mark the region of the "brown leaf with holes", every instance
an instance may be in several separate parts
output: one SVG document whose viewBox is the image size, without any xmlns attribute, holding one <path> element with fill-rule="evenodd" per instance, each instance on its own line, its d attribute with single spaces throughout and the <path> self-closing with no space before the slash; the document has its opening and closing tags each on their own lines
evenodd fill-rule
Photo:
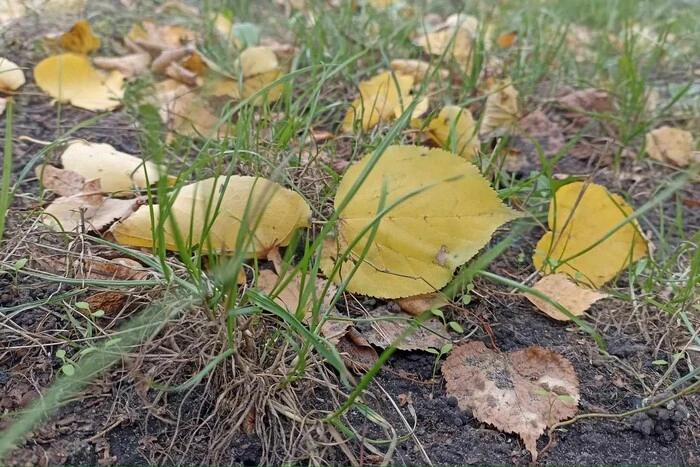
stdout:
<svg viewBox="0 0 700 467">
<path fill-rule="evenodd" d="M 581 316 L 594 303 L 599 300 L 607 297 L 607 295 L 590 289 L 581 287 L 576 284 L 565 274 L 553 274 L 542 277 L 532 288 L 556 301 L 569 311 L 573 316 Z M 570 319 L 555 307 L 544 300 L 531 294 L 526 293 L 525 296 L 531 302 L 540 310 L 552 318 L 561 321 L 569 321 Z"/>
<path fill-rule="evenodd" d="M 445 344 L 451 341 L 445 337 L 449 334 L 443 323 L 436 317 L 418 324 L 410 314 L 402 312 L 394 313 L 383 307 L 370 312 L 372 318 L 380 318 L 371 323 L 371 329 L 361 331 L 370 343 L 381 348 L 386 348 L 395 343 L 405 333 L 405 337 L 397 344 L 397 348 L 403 350 L 425 350 L 429 348 L 435 348 L 439 349 Z M 411 331 L 412 325 L 417 327 Z"/>
<path fill-rule="evenodd" d="M 438 309 L 450 303 L 445 296 L 437 292 L 432 293 L 422 294 L 404 298 L 396 299 L 395 301 L 403 311 L 411 315 L 416 316 L 426 311 L 434 309 Z"/>
<path fill-rule="evenodd" d="M 454 348 L 442 366 L 442 373 L 445 379 L 447 393 L 457 398 L 460 410 L 471 410 L 478 420 L 493 425 L 501 431 L 518 434 L 531 454 L 533 463 L 537 458 L 536 441 L 551 424 L 573 417 L 577 413 L 579 396 L 579 382 L 572 364 L 565 358 L 545 348 L 534 346 L 518 351 L 501 353 L 488 349 L 482 342 L 468 342 Z"/>
<path fill-rule="evenodd" d="M 60 169 L 50 165 L 40 166 L 35 168 L 35 174 L 45 189 L 52 191 L 60 196 L 67 197 L 75 195 L 81 192 L 85 183 L 85 178 L 81 175 L 75 172 L 68 170 Z"/>
</svg>

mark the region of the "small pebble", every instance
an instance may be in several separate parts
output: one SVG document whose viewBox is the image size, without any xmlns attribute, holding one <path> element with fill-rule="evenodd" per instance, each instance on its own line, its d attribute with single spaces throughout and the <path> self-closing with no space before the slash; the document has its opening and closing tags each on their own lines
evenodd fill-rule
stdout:
<svg viewBox="0 0 700 467">
<path fill-rule="evenodd" d="M 446 399 L 446 401 L 447 405 L 451 407 L 457 407 L 458 405 L 458 401 L 456 397 L 452 396 L 451 396 Z"/>
<path fill-rule="evenodd" d="M 463 420 L 458 416 L 453 418 L 453 424 L 457 427 L 462 427 L 464 424 Z"/>
</svg>

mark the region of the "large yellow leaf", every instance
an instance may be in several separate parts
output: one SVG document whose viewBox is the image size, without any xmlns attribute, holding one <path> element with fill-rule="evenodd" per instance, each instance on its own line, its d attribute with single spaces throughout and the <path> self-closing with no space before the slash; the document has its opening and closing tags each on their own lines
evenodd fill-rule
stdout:
<svg viewBox="0 0 700 467">
<path fill-rule="evenodd" d="M 67 53 L 43 59 L 34 69 L 34 75 L 37 85 L 50 96 L 60 102 L 66 102 L 78 107 L 93 111 L 113 110 L 119 106 L 124 93 L 123 85 L 125 76 L 115 70 L 105 76 L 101 75 L 91 64 L 88 58 L 82 55 Z"/>
<path fill-rule="evenodd" d="M 551 202 L 548 221 L 551 231 L 545 233 L 536 246 L 532 261 L 537 269 L 542 268 L 545 273 L 557 272 L 566 274 L 580 281 L 599 288 L 609 281 L 630 264 L 646 256 L 648 252 L 647 242 L 640 231 L 636 222 L 630 222 L 614 233 L 608 236 L 610 230 L 633 214 L 633 209 L 618 195 L 609 193 L 605 187 L 591 183 L 586 186 L 582 181 L 561 187 Z M 579 254 L 607 236 L 604 241 L 584 253 Z"/>
<path fill-rule="evenodd" d="M 169 219 L 164 221 L 165 249 L 177 250 L 173 229 L 173 222 L 186 242 L 192 245 L 199 244 L 202 251 L 234 251 L 241 226 L 254 231 L 253 240 L 249 242 L 250 235 L 244 239 L 248 256 L 265 256 L 272 247 L 288 245 L 295 230 L 301 227 L 307 227 L 311 213 L 309 206 L 299 194 L 267 179 L 243 176 L 231 176 L 206 179 L 183 187 L 173 200 Z M 149 206 L 141 206 L 139 210 L 124 221 L 113 226 L 112 231 L 117 241 L 124 244 L 142 247 L 152 247 L 153 243 Z M 154 208 L 154 218 L 158 221 L 160 208 L 157 204 Z M 209 228 L 207 239 L 202 238 L 202 232 Z"/>
<path fill-rule="evenodd" d="M 382 121 L 389 121 L 401 115 L 411 102 L 413 98 L 410 94 L 411 89 L 415 81 L 415 76 L 411 75 L 395 74 L 391 72 L 384 72 L 359 84 L 360 97 L 353 101 L 346 115 L 341 128 L 342 132 L 352 132 L 355 119 L 361 119 L 363 129 L 367 130 L 375 126 Z M 416 108 L 413 117 L 418 116 L 426 110 L 428 102 L 425 98 Z"/>
<path fill-rule="evenodd" d="M 505 206 L 474 165 L 448 151 L 412 146 L 391 146 L 383 154 L 353 198 L 340 215 L 337 240 L 326 241 L 321 265 L 324 272 L 330 274 L 339 257 L 377 214 L 382 191 L 386 189 L 385 208 L 417 190 L 424 190 L 400 203 L 382 218 L 372 244 L 347 287 L 348 291 L 384 298 L 398 298 L 432 292 L 447 284 L 456 268 L 474 256 L 489 240 L 496 228 L 518 216 L 516 212 Z M 358 163 L 348 169 L 337 191 L 335 202 L 336 210 L 372 157 L 368 154 Z M 346 279 L 360 259 L 367 243 L 366 235 L 351 251 L 333 280 L 338 283 Z"/>
<path fill-rule="evenodd" d="M 94 34 L 87 20 L 81 20 L 76 22 L 70 30 L 62 35 L 59 40 L 59 44 L 67 51 L 79 54 L 87 54 L 99 48 L 101 44 L 100 39 L 96 36 Z"/>
<path fill-rule="evenodd" d="M 454 147 L 458 155 L 472 162 L 476 155 L 479 147 L 479 143 L 473 118 L 470 111 L 456 106 L 446 106 L 440 112 L 437 117 L 431 120 L 423 129 L 424 133 L 437 144 L 449 150 Z M 423 125 L 412 122 L 412 126 L 420 128 Z"/>
<path fill-rule="evenodd" d="M 131 190 L 135 188 L 146 188 L 149 184 L 155 184 L 161 176 L 165 176 L 165 170 L 150 162 L 144 162 L 142 159 L 117 150 L 109 144 L 91 143 L 80 140 L 73 140 L 68 146 L 61 156 L 61 161 L 64 168 L 79 174 L 87 180 L 97 179 L 101 180 L 101 187 L 103 191 L 111 193 Z"/>
</svg>

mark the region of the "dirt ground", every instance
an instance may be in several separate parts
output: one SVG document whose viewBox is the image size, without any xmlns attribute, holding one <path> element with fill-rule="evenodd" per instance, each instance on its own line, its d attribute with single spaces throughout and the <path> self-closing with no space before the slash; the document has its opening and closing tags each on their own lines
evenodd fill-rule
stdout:
<svg viewBox="0 0 700 467">
<path fill-rule="evenodd" d="M 283 452 L 268 452 L 265 443 L 266 423 L 276 422 L 258 418 L 254 430 L 236 429 L 223 449 L 214 450 L 211 442 L 222 438 L 206 421 L 219 406 L 212 388 L 195 387 L 191 391 L 164 396 L 156 389 L 145 387 L 137 375 L 147 373 L 148 367 L 137 369 L 138 357 L 130 356 L 104 374 L 73 401 L 35 429 L 6 462 L 6 466 L 25 465 L 251 465 L 288 459 Z M 477 280 L 474 298 L 464 312 L 451 311 L 451 318 L 476 332 L 471 337 L 506 352 L 537 344 L 563 355 L 573 363 L 581 385 L 580 413 L 622 413 L 638 407 L 648 385 L 653 387 L 665 370 L 651 362 L 668 357 L 670 334 L 660 341 L 661 328 L 681 333 L 679 324 L 659 313 L 629 321 L 630 305 L 613 300 L 594 306 L 588 319 L 608 341 L 609 355 L 601 356 L 590 336 L 571 325 L 555 322 L 536 312 L 526 299 L 483 280 Z M 414 435 L 396 445 L 391 465 L 483 465 L 522 465 L 530 463 L 530 455 L 516 436 L 501 433 L 457 408 L 456 399 L 448 397 L 434 356 L 422 352 L 398 352 L 393 356 L 370 388 L 365 400 L 393 426 L 400 438 L 408 433 L 403 417 L 416 427 Z M 70 329 L 63 306 L 47 299 L 69 292 L 83 298 L 97 291 L 20 274 L 17 282 L 8 274 L 0 276 L 0 387 L 0 431 L 12 423 L 11 413 L 24 409 L 59 373 L 62 362 L 53 356 L 60 347 L 71 353 L 71 347 L 60 343 Z M 685 400 L 691 417 L 679 424 L 669 423 L 646 435 L 629 419 L 587 418 L 557 431 L 555 442 L 538 462 L 544 465 L 700 465 L 699 417 L 700 399 L 693 395 Z M 17 99 L 14 132 L 14 181 L 26 169 L 41 146 L 16 139 L 21 135 L 50 141 L 93 114 L 65 106 L 59 124 L 47 98 L 36 89 L 28 72 L 28 83 Z M 19 187 L 10 213 L 7 238 L 0 255 L 8 263 L 12 258 L 31 257 L 40 243 L 73 249 L 73 241 L 36 228 L 36 203 L 24 193 L 37 194 L 38 183 L 31 174 Z M 603 168 L 595 176 L 629 192 L 632 199 L 642 199 L 666 177 L 655 172 L 662 169 L 626 160 L 621 172 L 635 175 L 615 179 L 603 144 L 599 146 Z M 127 118 L 118 112 L 77 131 L 74 136 L 111 144 L 118 150 L 139 154 L 136 130 Z M 540 232 L 526 234 L 490 267 L 492 271 L 521 280 L 533 272 L 531 264 L 518 262 L 520 252 L 529 257 Z M 126 313 L 117 320 L 100 322 L 110 328 L 156 296 L 143 289 L 123 289 L 134 299 L 123 307 Z M 331 466 L 348 462 L 340 447 L 327 447 L 316 457 L 298 458 L 297 464 L 307 464 L 313 458 Z M 588 173 L 597 160 L 565 158 L 559 170 L 568 174 Z M 300 407 L 312 408 L 327 402 L 323 388 L 300 390 Z M 347 415 L 363 435 L 382 437 L 382 433 L 356 413 Z M 370 465 L 381 461 L 358 444 L 349 444 L 361 464 Z M 687 226 L 700 227 L 700 211 L 682 204 Z M 30 69 L 36 60 L 26 54 L 6 54 Z M 700 200 L 698 186 L 685 188 L 679 197 Z M 30 344 L 26 336 L 47 335 L 47 341 Z M 653 323 L 645 334 L 636 323 L 647 318 Z M 282 420 L 279 427 L 293 440 L 292 426 Z M 409 402 L 397 410 L 387 394 L 396 402 L 400 397 Z M 678 205 L 673 197 L 664 208 L 672 213 Z M 385 305 L 372 299 L 363 303 L 368 308 Z M 3 44 L 0 49 L 19 50 L 20 44 Z M 548 441 L 545 435 L 537 446 L 542 449 Z M 360 311 L 348 308 L 350 316 Z M 546 111 L 556 117 L 554 108 Z"/>
</svg>

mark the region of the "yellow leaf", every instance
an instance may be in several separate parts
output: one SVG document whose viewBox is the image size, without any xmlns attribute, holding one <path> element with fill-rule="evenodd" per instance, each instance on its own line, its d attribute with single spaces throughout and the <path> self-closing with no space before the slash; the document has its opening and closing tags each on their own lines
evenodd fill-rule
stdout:
<svg viewBox="0 0 700 467">
<path fill-rule="evenodd" d="M 436 70 L 434 66 L 427 62 L 421 60 L 409 59 L 395 59 L 390 64 L 391 69 L 397 74 L 413 76 L 416 84 L 419 84 L 427 78 L 434 74 L 445 81 L 449 77 L 449 71 L 445 69 L 440 69 Z"/>
<path fill-rule="evenodd" d="M 213 95 L 218 96 L 226 95 L 238 100 L 249 98 L 283 76 L 277 57 L 272 49 L 268 47 L 252 47 L 243 51 L 240 55 L 234 66 L 240 76 L 240 80 L 216 77 L 210 77 L 209 87 L 213 87 Z M 281 83 L 267 90 L 265 95 L 260 95 L 253 104 L 258 105 L 264 101 L 273 102 L 279 99 L 285 86 Z"/>
<path fill-rule="evenodd" d="M 80 20 L 67 32 L 62 35 L 59 40 L 59 44 L 67 51 L 79 54 L 87 54 L 99 48 L 101 44 L 100 39 L 96 36 L 94 34 L 87 20 Z"/>
<path fill-rule="evenodd" d="M 438 145 L 448 150 L 456 149 L 456 154 L 472 162 L 478 151 L 479 143 L 473 118 L 470 111 L 456 106 L 446 106 L 440 112 L 437 117 L 433 119 L 423 128 L 423 132 L 433 141 Z M 421 128 L 422 125 L 412 121 L 412 125 L 417 128 Z"/>
<path fill-rule="evenodd" d="M 7 92 L 12 92 L 16 90 L 24 84 L 26 80 L 22 69 L 15 63 L 5 58 L 0 57 L 0 92 L 6 93 Z"/>
<path fill-rule="evenodd" d="M 594 303 L 599 300 L 607 297 L 607 295 L 599 292 L 581 287 L 577 285 L 565 274 L 551 274 L 540 279 L 532 288 L 541 293 L 556 301 L 570 312 L 574 316 L 581 316 Z M 552 318 L 561 321 L 569 321 L 570 319 L 555 307 L 544 300 L 526 292 L 525 296 L 531 302 L 540 310 Z"/>
<path fill-rule="evenodd" d="M 120 101 L 123 97 L 124 91 L 123 87 L 124 77 L 120 72 L 114 71 L 103 77 L 97 70 L 92 67 L 88 58 L 77 54 L 67 53 L 60 55 L 48 57 L 37 64 L 34 70 L 34 77 L 38 86 L 50 96 L 60 102 L 66 102 L 78 107 L 93 111 L 113 110 L 121 105 Z"/>
<path fill-rule="evenodd" d="M 399 1 L 400 0 L 369 0 L 368 2 L 371 6 L 377 10 L 381 11 L 386 9 L 388 8 Z"/>
<path fill-rule="evenodd" d="M 546 273 L 557 272 L 567 274 L 577 280 L 599 288 L 619 274 L 626 267 L 647 255 L 648 251 L 647 242 L 641 233 L 636 222 L 630 222 L 614 233 L 608 236 L 611 229 L 634 213 L 633 209 L 618 195 L 608 193 L 605 187 L 591 183 L 584 189 L 584 183 L 578 182 L 560 187 L 550 205 L 548 224 L 551 231 L 545 233 L 536 246 L 533 261 L 536 268 L 541 269 Z M 601 240 L 600 244 L 588 250 L 592 245 Z"/>
<path fill-rule="evenodd" d="M 249 257 L 264 257 L 271 248 L 288 245 L 296 228 L 308 227 L 311 214 L 310 207 L 300 195 L 267 179 L 243 176 L 232 176 L 228 178 L 223 176 L 203 180 L 183 187 L 171 202 L 170 217 L 164 221 L 165 249 L 177 250 L 173 229 L 173 222 L 187 244 L 193 246 L 199 244 L 202 251 L 235 251 L 241 226 L 247 229 L 255 228 L 252 240 L 250 234 L 244 235 L 243 244 Z M 113 226 L 112 231 L 117 241 L 124 244 L 142 247 L 153 247 L 153 237 L 149 206 L 143 206 L 126 220 Z M 160 207 L 156 205 L 153 209 L 156 222 L 159 218 Z M 203 238 L 202 233 L 208 230 L 208 236 Z"/>
<path fill-rule="evenodd" d="M 362 123 L 362 129 L 367 130 L 375 126 L 381 121 L 388 121 L 401 114 L 410 103 L 413 97 L 409 94 L 414 82 L 414 76 L 395 74 L 391 72 L 385 72 L 359 84 L 360 97 L 355 99 L 348 110 L 341 128 L 342 132 L 352 132 L 355 119 L 361 118 Z M 421 103 L 419 107 L 427 108 L 427 100 L 425 105 Z"/>
<path fill-rule="evenodd" d="M 145 188 L 150 184 L 156 184 L 160 176 L 165 176 L 165 169 L 159 169 L 157 165 L 151 162 L 145 162 L 140 158 L 118 151 L 109 144 L 91 143 L 81 140 L 75 140 L 70 142 L 68 146 L 61 156 L 61 161 L 64 169 L 77 173 L 88 180 L 97 179 L 101 181 L 102 190 L 109 193 L 114 193 L 133 190 L 135 188 Z"/>
<path fill-rule="evenodd" d="M 487 98 L 480 130 L 480 134 L 486 134 L 497 129 L 503 128 L 508 129 L 516 123 L 519 117 L 518 96 L 518 92 L 508 80 L 503 82 L 494 84 Z"/>
<path fill-rule="evenodd" d="M 501 35 L 497 38 L 496 43 L 499 48 L 509 48 L 514 44 L 517 39 L 517 32 L 510 32 Z"/>
<path fill-rule="evenodd" d="M 413 146 L 389 146 L 340 216 L 337 239 L 325 242 L 321 265 L 325 274 L 330 275 L 339 257 L 371 222 L 377 214 L 382 191 L 386 190 L 385 209 L 417 190 L 423 190 L 401 202 L 383 217 L 364 260 L 359 262 L 367 243 L 367 234 L 354 246 L 333 279 L 337 284 L 346 279 L 357 263 L 359 267 L 347 286 L 347 291 L 385 298 L 398 298 L 433 292 L 447 284 L 456 268 L 472 258 L 489 240 L 493 232 L 502 224 L 518 217 L 517 213 L 504 205 L 474 165 L 447 151 Z M 371 155 L 367 155 L 347 171 L 337 190 L 335 204 L 336 210 L 371 159 Z"/>
<path fill-rule="evenodd" d="M 679 167 L 684 167 L 688 166 L 692 159 L 693 139 L 692 134 L 684 130 L 665 126 L 651 131 L 646 136 L 646 149 L 650 157 L 656 160 L 671 163 Z"/>
</svg>

